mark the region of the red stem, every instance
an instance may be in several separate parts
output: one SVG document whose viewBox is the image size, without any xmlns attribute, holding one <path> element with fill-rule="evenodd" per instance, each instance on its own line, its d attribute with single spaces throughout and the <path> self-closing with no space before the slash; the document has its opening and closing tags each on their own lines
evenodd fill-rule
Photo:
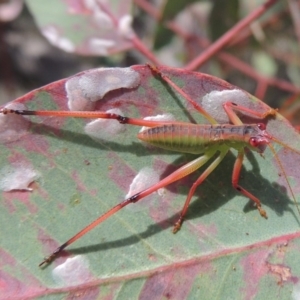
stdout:
<svg viewBox="0 0 300 300">
<path fill-rule="evenodd" d="M 137 50 L 141 53 L 149 60 L 154 64 L 158 66 L 160 63 L 155 56 L 143 43 L 135 33 L 130 39 L 130 40 L 134 46 L 136 50 Z"/>
<path fill-rule="evenodd" d="M 237 36 L 239 32 L 249 25 L 266 11 L 279 0 L 268 0 L 267 2 L 258 8 L 249 15 L 237 23 L 232 29 L 228 31 L 221 37 L 210 46 L 206 51 L 201 54 L 187 65 L 184 67 L 188 70 L 194 70 L 198 68 L 204 64 L 208 60 L 218 52 L 226 45 L 231 41 L 233 37 Z"/>
</svg>

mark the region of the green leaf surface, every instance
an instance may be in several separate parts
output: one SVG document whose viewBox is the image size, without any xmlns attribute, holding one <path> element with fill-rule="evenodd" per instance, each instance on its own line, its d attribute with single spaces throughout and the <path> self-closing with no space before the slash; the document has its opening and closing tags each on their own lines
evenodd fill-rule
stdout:
<svg viewBox="0 0 300 300">
<path fill-rule="evenodd" d="M 91 120 L 70 118 L 33 116 L 25 118 L 13 115 L 1 115 L 1 153 L 0 168 L 25 166 L 37 172 L 39 177 L 30 186 L 32 191 L 17 190 L 2 192 L 0 213 L 1 239 L 1 276 L 0 299 L 48 296 L 68 299 L 75 296 L 87 299 L 186 299 L 290 299 L 292 291 L 297 297 L 299 292 L 298 279 L 300 272 L 299 257 L 299 217 L 283 174 L 271 151 L 267 148 L 263 157 L 248 150 L 242 170 L 240 184 L 260 199 L 269 219 L 264 220 L 250 202 L 231 187 L 231 176 L 236 154 L 233 150 L 197 190 L 181 230 L 175 236 L 171 231 L 185 200 L 190 187 L 205 168 L 152 195 L 138 203 L 122 210 L 70 246 L 51 264 L 44 268 L 37 267 L 43 258 L 96 218 L 124 199 L 135 176 L 144 168 L 153 169 L 161 179 L 193 159 L 195 155 L 181 154 L 147 146 L 136 139 L 139 127 L 127 125 L 118 133 L 113 133 L 106 139 L 95 141 L 84 132 L 84 125 Z M 172 113 L 178 121 L 202 123 L 206 121 L 194 108 L 145 66 L 132 66 L 131 71 L 138 75 L 139 83 L 130 88 L 121 88 L 109 92 L 95 104 L 94 110 L 120 109 L 124 115 L 136 118 Z M 161 71 L 179 85 L 188 95 L 201 104 L 213 92 L 220 91 L 221 102 L 240 100 L 224 98 L 222 92 L 235 91 L 244 95 L 243 105 L 260 112 L 266 112 L 267 106 L 254 97 L 219 79 L 204 74 L 177 69 L 162 67 Z M 36 90 L 14 101 L 14 105 L 22 103 L 32 110 L 67 110 L 67 95 L 85 95 L 81 85 L 74 86 L 66 92 L 66 84 L 75 78 L 81 80 L 96 70 L 80 73 Z M 277 114 L 275 118 L 264 119 L 268 132 L 293 149 L 300 149 L 299 136 L 285 119 Z M 299 203 L 299 154 L 274 144 L 276 150 L 297 201 Z M 96 72 L 99 85 L 105 80 L 115 81 L 116 77 L 107 77 Z M 73 258 L 66 267 L 66 258 Z M 114 123 L 106 123 L 107 128 Z"/>
<path fill-rule="evenodd" d="M 119 0 L 105 1 L 67 1 L 53 0 L 45 5 L 44 2 L 37 0 L 25 0 L 40 30 L 50 43 L 65 51 L 85 55 L 98 55 L 105 56 L 127 50 L 132 47 L 129 37 L 132 32 L 130 21 L 131 17 L 130 13 L 132 1 L 128 0 L 118 1 Z"/>
</svg>

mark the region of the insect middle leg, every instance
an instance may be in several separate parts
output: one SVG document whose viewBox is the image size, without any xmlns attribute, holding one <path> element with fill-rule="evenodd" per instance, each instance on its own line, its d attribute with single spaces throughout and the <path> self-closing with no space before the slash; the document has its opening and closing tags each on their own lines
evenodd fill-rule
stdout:
<svg viewBox="0 0 300 300">
<path fill-rule="evenodd" d="M 173 233 L 179 231 L 184 219 L 185 214 L 186 215 L 191 199 L 194 194 L 196 189 L 220 163 L 228 152 L 228 150 L 222 151 L 212 164 L 205 170 L 193 185 L 190 190 L 179 218 L 177 222 L 176 222 L 174 226 Z M 261 208 L 261 204 L 260 200 L 238 184 L 238 181 L 240 176 L 240 172 L 242 167 L 244 155 L 244 150 L 240 150 L 236 159 L 233 170 L 232 177 L 232 184 L 235 189 L 250 199 L 255 203 L 258 210 L 261 216 L 267 219 L 267 215 L 264 209 Z"/>
<path fill-rule="evenodd" d="M 188 195 L 179 218 L 175 224 L 173 229 L 173 233 L 175 233 L 180 230 L 181 224 L 182 226 L 183 221 L 188 209 L 191 199 L 195 192 L 197 187 L 206 179 L 209 175 L 220 163 L 228 152 L 228 149 L 223 149 L 218 156 L 209 166 L 200 176 L 193 184 L 189 191 Z"/>
</svg>

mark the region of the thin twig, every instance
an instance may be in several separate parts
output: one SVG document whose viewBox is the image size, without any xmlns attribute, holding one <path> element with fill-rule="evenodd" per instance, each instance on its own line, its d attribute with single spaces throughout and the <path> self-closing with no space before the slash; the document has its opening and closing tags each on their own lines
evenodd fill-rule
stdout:
<svg viewBox="0 0 300 300">
<path fill-rule="evenodd" d="M 255 20 L 265 12 L 273 5 L 279 0 L 268 0 L 267 2 L 258 8 L 249 15 L 240 21 L 215 42 L 204 52 L 184 67 L 185 69 L 194 70 L 198 68 L 206 62 L 210 58 L 222 49 L 226 45 L 231 41 L 233 37 L 237 36 L 238 33 L 246 27 L 248 26 Z"/>
</svg>

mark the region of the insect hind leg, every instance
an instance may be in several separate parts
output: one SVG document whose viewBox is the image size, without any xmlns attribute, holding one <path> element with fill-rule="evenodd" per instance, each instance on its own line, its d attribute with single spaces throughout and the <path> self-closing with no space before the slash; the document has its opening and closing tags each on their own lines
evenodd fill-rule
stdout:
<svg viewBox="0 0 300 300">
<path fill-rule="evenodd" d="M 215 151 L 211 151 L 203 155 L 184 165 L 163 179 L 157 183 L 138 193 L 124 200 L 106 212 L 84 228 L 59 247 L 42 261 L 39 265 L 41 267 L 48 264 L 58 256 L 65 248 L 73 243 L 94 228 L 116 213 L 122 209 L 126 206 L 140 201 L 146 197 L 159 189 L 164 187 L 185 177 L 192 173 L 198 169 L 202 166 L 214 155 Z"/>
</svg>

